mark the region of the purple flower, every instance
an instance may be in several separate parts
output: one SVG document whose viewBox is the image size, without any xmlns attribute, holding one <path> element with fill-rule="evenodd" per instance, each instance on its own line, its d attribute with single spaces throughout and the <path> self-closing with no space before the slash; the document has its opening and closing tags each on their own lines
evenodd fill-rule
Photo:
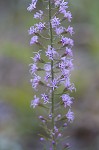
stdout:
<svg viewBox="0 0 99 150">
<path fill-rule="evenodd" d="M 73 54 L 71 49 L 67 47 L 66 48 L 66 52 L 65 50 L 66 55 L 67 55 L 71 57 L 73 57 Z"/>
<path fill-rule="evenodd" d="M 70 69 L 71 71 L 73 69 L 73 65 L 72 60 L 74 59 L 67 59 L 66 64 L 66 68 Z"/>
<path fill-rule="evenodd" d="M 31 3 L 27 9 L 27 10 L 31 12 L 33 10 L 36 8 L 36 3 Z"/>
<path fill-rule="evenodd" d="M 37 95 L 34 95 L 34 97 L 34 98 L 31 102 L 31 107 L 32 105 L 34 109 L 36 106 L 38 106 L 39 102 L 39 98 L 35 96 Z"/>
<path fill-rule="evenodd" d="M 74 47 L 74 41 L 70 38 L 68 38 L 68 45 L 72 47 L 73 45 Z"/>
<path fill-rule="evenodd" d="M 58 131 L 58 129 L 55 125 L 54 127 L 54 132 L 57 133 Z"/>
<path fill-rule="evenodd" d="M 65 69 L 65 65 L 64 62 L 60 62 L 59 64 L 59 68 L 62 70 Z"/>
<path fill-rule="evenodd" d="M 67 9 L 68 8 L 67 3 L 68 5 L 68 2 L 64 2 L 64 0 L 60 3 L 60 9 L 62 6 L 63 9 Z"/>
<path fill-rule="evenodd" d="M 34 36 L 31 38 L 30 45 L 37 43 L 38 43 L 38 36 Z"/>
<path fill-rule="evenodd" d="M 62 2 L 64 0 L 54 0 L 55 2 L 55 6 L 59 6 Z"/>
<path fill-rule="evenodd" d="M 37 31 L 35 27 L 33 26 L 32 25 L 28 31 L 29 35 L 37 33 Z"/>
<path fill-rule="evenodd" d="M 74 34 L 73 27 L 71 27 L 69 26 L 66 31 L 70 33 L 71 36 Z"/>
<path fill-rule="evenodd" d="M 44 141 L 44 138 L 42 137 L 41 136 L 40 141 Z"/>
<path fill-rule="evenodd" d="M 63 46 L 68 44 L 68 40 L 69 38 L 62 36 L 61 41 L 63 45 Z"/>
<path fill-rule="evenodd" d="M 34 25 L 33 27 L 32 25 L 28 31 L 29 35 L 37 33 L 42 31 L 45 27 L 45 23 L 39 22 L 39 23 Z M 36 36 L 33 37 L 36 39 Z"/>
<path fill-rule="evenodd" d="M 74 44 L 73 40 L 69 38 L 62 36 L 61 40 L 61 44 L 62 42 L 63 46 L 68 45 L 72 47 Z"/>
<path fill-rule="evenodd" d="M 64 16 L 64 17 L 68 19 L 69 22 L 71 22 L 72 16 L 71 12 L 69 11 L 65 13 Z"/>
<path fill-rule="evenodd" d="M 51 19 L 52 28 L 55 28 L 59 26 L 60 24 L 60 19 L 55 16 L 53 19 Z"/>
<path fill-rule="evenodd" d="M 46 56 L 48 56 L 49 60 L 53 60 L 53 57 L 57 55 L 58 57 L 58 53 L 54 50 L 56 49 L 53 48 L 49 45 L 48 44 L 48 48 L 46 52 Z"/>
<path fill-rule="evenodd" d="M 67 106 L 71 107 L 72 102 L 73 104 L 72 99 L 74 99 L 67 94 L 64 94 L 60 97 L 62 97 L 62 100 L 64 104 L 65 109 Z"/>
<path fill-rule="evenodd" d="M 70 70 L 66 69 L 62 69 L 61 72 L 62 70 L 62 74 L 64 78 L 62 79 L 65 79 L 70 76 Z"/>
<path fill-rule="evenodd" d="M 33 63 L 29 65 L 31 66 L 30 70 L 31 75 L 32 74 L 36 72 L 38 68 L 35 62 L 33 65 Z"/>
<path fill-rule="evenodd" d="M 70 82 L 70 78 L 68 78 L 70 77 L 66 78 L 65 84 L 64 84 L 66 88 L 67 89 L 71 91 L 72 93 L 73 90 L 77 90 L 76 89 L 74 85 L 75 84 Z"/>
<path fill-rule="evenodd" d="M 37 52 L 32 52 L 35 53 L 35 56 L 33 57 L 32 58 L 34 62 L 35 63 L 39 61 L 40 61 L 41 57 L 39 52 L 41 51 L 41 50 Z"/>
<path fill-rule="evenodd" d="M 46 121 L 43 116 L 39 116 L 39 118 L 44 124 Z"/>
<path fill-rule="evenodd" d="M 44 119 L 43 116 L 39 116 L 39 119 L 42 119 L 40 120 Z"/>
<path fill-rule="evenodd" d="M 57 78 L 54 78 L 52 82 L 51 80 L 51 85 L 49 86 L 53 88 L 53 91 L 56 87 L 57 88 L 59 87 L 57 86 L 59 82 Z"/>
<path fill-rule="evenodd" d="M 44 94 L 41 94 L 42 98 L 40 98 L 44 100 L 44 104 L 49 103 L 49 99 L 48 94 L 47 96 L 44 92 Z"/>
<path fill-rule="evenodd" d="M 37 87 L 41 78 L 42 77 L 38 76 L 34 73 L 34 75 L 33 79 L 30 80 L 30 81 L 32 84 L 32 89 L 33 87 L 36 91 L 37 89 Z"/>
<path fill-rule="evenodd" d="M 32 2 L 27 9 L 27 10 L 31 12 L 33 10 L 37 7 L 36 6 L 38 0 L 32 0 Z"/>
<path fill-rule="evenodd" d="M 67 3 L 68 5 L 68 2 L 64 2 L 64 0 L 60 3 L 59 11 L 60 13 L 65 14 L 66 12 L 67 7 L 68 9 Z"/>
<path fill-rule="evenodd" d="M 51 71 L 51 63 L 48 63 L 44 65 L 44 70 L 47 71 Z"/>
<path fill-rule="evenodd" d="M 40 19 L 41 20 L 42 19 L 43 11 L 41 10 L 40 9 L 38 13 L 37 11 L 34 15 L 35 20 L 36 19 Z"/>
<path fill-rule="evenodd" d="M 44 81 L 48 82 L 48 79 L 52 78 L 51 77 L 51 73 L 50 72 L 46 72 L 46 74 L 44 78 Z"/>
<path fill-rule="evenodd" d="M 68 120 L 68 122 L 72 123 L 74 119 L 74 114 L 69 108 L 68 114 L 67 112 L 66 116 Z"/>
<path fill-rule="evenodd" d="M 38 23 L 40 24 L 35 24 L 37 32 L 41 32 L 45 27 L 45 21 L 44 23 L 40 22 Z"/>
<path fill-rule="evenodd" d="M 61 60 L 63 60 L 59 63 L 59 67 L 62 71 L 62 69 L 68 69 L 72 70 L 73 69 L 73 65 L 72 60 L 74 59 L 65 58 L 67 57 L 62 57 Z"/>
<path fill-rule="evenodd" d="M 61 137 L 63 135 L 60 133 L 59 132 L 58 137 Z"/>
<path fill-rule="evenodd" d="M 55 31 L 57 35 L 61 35 L 64 31 L 64 27 L 60 26 L 59 28 L 55 28 Z"/>
<path fill-rule="evenodd" d="M 59 115 L 56 117 L 61 118 L 61 114 L 57 114 Z"/>
<path fill-rule="evenodd" d="M 63 127 L 67 127 L 67 123 L 65 123 L 64 122 Z"/>
</svg>

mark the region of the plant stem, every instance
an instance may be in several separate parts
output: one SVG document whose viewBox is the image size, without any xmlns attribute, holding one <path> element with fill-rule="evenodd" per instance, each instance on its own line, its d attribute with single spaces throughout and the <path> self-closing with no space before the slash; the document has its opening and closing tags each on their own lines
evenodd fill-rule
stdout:
<svg viewBox="0 0 99 150">
<path fill-rule="evenodd" d="M 50 44 L 52 48 L 53 46 L 53 34 L 51 22 L 52 13 L 51 10 L 51 0 L 49 0 L 49 16 L 50 30 Z M 52 87 L 52 98 L 51 96 L 52 100 L 52 130 L 54 134 L 54 128 L 55 124 L 54 119 L 54 91 Z M 51 60 L 51 68 L 52 82 L 53 82 L 54 77 L 53 64 L 53 60 Z M 56 150 L 56 144 L 57 143 L 53 144 L 53 150 Z M 52 141 L 56 142 L 55 141 L 55 138 L 53 134 Z"/>
</svg>

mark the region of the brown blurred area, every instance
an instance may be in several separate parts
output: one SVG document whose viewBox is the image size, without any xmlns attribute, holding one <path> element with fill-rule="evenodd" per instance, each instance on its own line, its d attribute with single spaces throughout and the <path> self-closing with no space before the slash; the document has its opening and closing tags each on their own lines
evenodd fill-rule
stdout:
<svg viewBox="0 0 99 150">
<path fill-rule="evenodd" d="M 33 92 L 31 86 L 29 82 L 30 78 L 28 65 L 31 61 L 30 56 L 31 58 L 33 48 L 29 46 L 29 42 L 30 38 L 27 32 L 30 26 L 32 26 L 34 22 L 33 18 L 33 14 L 26 11 L 27 7 L 30 1 L 22 0 L 0 0 L 0 150 L 40 150 L 39 138 L 37 135 L 40 129 L 37 117 L 38 112 L 30 108 L 30 102 L 33 97 Z M 99 16 L 99 0 L 74 0 L 76 1 L 70 0 L 70 9 L 73 15 L 73 19 L 71 25 L 74 27 L 75 33 L 73 36 L 74 42 L 75 40 L 75 45 L 73 49 L 74 53 L 74 63 L 75 69 L 72 73 L 72 80 L 75 84 L 76 88 L 76 92 L 71 94 L 75 97 L 74 105 L 72 106 L 75 113 L 75 118 L 74 123 L 70 125 L 66 134 L 70 135 L 69 141 L 71 145 L 71 150 L 99 150 Z M 42 7 L 41 1 L 39 1 L 39 7 Z"/>
</svg>

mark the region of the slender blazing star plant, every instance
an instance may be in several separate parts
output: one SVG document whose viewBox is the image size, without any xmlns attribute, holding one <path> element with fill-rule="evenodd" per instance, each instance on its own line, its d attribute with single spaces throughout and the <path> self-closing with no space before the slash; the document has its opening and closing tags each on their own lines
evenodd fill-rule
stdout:
<svg viewBox="0 0 99 150">
<path fill-rule="evenodd" d="M 32 85 L 32 88 L 36 91 L 34 92 L 38 94 L 35 94 L 33 99 L 31 102 L 31 106 L 33 106 L 33 108 L 37 107 L 42 106 L 43 109 L 45 109 L 47 115 L 45 116 L 39 116 L 39 117 L 46 132 L 46 134 L 41 136 L 40 140 L 43 141 L 48 141 L 49 145 L 49 150 L 57 150 L 60 143 L 63 138 L 64 134 L 64 129 L 66 129 L 67 125 L 73 121 L 74 119 L 74 114 L 71 109 L 71 106 L 73 102 L 73 97 L 70 96 L 70 94 L 75 88 L 74 84 L 70 82 L 71 71 L 73 70 L 73 65 L 72 60 L 73 62 L 72 56 L 73 58 L 72 48 L 74 44 L 74 41 L 69 37 L 74 34 L 73 27 L 67 24 L 70 23 L 72 18 L 72 14 L 71 13 L 68 9 L 69 8 L 68 4 L 69 3 L 64 0 L 43 0 L 43 10 L 38 10 L 36 13 L 35 11 L 38 1 L 39 0 L 32 0 L 32 1 L 28 8 L 27 9 L 29 12 L 34 11 L 33 16 L 34 14 L 34 19 L 36 19 L 38 23 L 37 23 L 30 27 L 29 32 L 28 30 L 29 35 L 33 35 L 30 41 L 30 45 L 34 45 L 36 50 L 37 49 L 34 53 L 33 51 L 34 55 L 32 58 L 32 62 L 33 61 L 30 65 L 30 71 L 32 78 L 30 81 Z M 66 145 L 60 150 L 64 149 L 64 150 L 68 148 L 68 145 Z"/>
</svg>

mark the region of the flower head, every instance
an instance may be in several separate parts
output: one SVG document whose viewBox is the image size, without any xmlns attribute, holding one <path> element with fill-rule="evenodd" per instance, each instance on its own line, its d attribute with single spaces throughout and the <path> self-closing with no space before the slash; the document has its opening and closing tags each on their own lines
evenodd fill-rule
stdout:
<svg viewBox="0 0 99 150">
<path fill-rule="evenodd" d="M 61 4 L 63 0 L 54 0 L 55 2 L 55 6 L 60 6 L 60 4 Z"/>
<path fill-rule="evenodd" d="M 34 73 L 33 79 L 30 80 L 30 81 L 32 84 L 32 88 L 36 90 L 37 90 L 37 87 L 39 84 L 40 79 L 42 78 Z"/>
<path fill-rule="evenodd" d="M 48 56 L 49 60 L 53 60 L 53 58 L 57 55 L 58 57 L 58 54 L 55 50 L 54 48 L 49 45 L 48 44 L 48 48 L 46 52 L 46 56 Z"/>
<path fill-rule="evenodd" d="M 48 82 L 48 81 L 51 77 L 51 73 L 50 72 L 46 72 L 46 74 L 44 78 L 44 81 Z"/>
<path fill-rule="evenodd" d="M 44 100 L 44 104 L 49 103 L 49 99 L 48 94 L 47 96 L 44 92 L 44 94 L 41 94 L 42 98 L 40 98 Z"/>
<path fill-rule="evenodd" d="M 37 33 L 37 31 L 35 27 L 33 26 L 32 25 L 28 31 L 29 35 Z"/>
<path fill-rule="evenodd" d="M 72 16 L 71 12 L 69 11 L 67 12 L 65 12 L 64 17 L 68 19 L 69 22 L 71 22 Z"/>
<path fill-rule="evenodd" d="M 71 36 L 74 34 L 73 27 L 69 26 L 68 27 L 66 31 L 70 33 Z"/>
<path fill-rule="evenodd" d="M 38 13 L 37 11 L 34 15 L 35 20 L 36 19 L 40 19 L 41 20 L 43 15 L 43 11 L 41 10 L 40 9 Z"/>
<path fill-rule="evenodd" d="M 36 3 L 31 3 L 27 9 L 27 10 L 31 12 L 32 10 L 36 8 Z"/>
<path fill-rule="evenodd" d="M 44 65 L 44 70 L 47 71 L 51 71 L 51 63 L 48 63 Z"/>
<path fill-rule="evenodd" d="M 34 57 L 32 57 L 32 58 L 34 62 L 35 63 L 39 61 L 40 61 L 41 57 L 39 52 L 41 51 L 41 50 L 37 52 L 33 52 L 35 53 Z"/>
<path fill-rule="evenodd" d="M 40 141 L 44 141 L 44 138 L 42 137 L 41 136 Z"/>
<path fill-rule="evenodd" d="M 58 27 L 57 28 L 56 26 L 55 31 L 57 35 L 61 35 L 64 31 L 64 27 L 62 26 Z"/>
<path fill-rule="evenodd" d="M 51 19 L 52 28 L 55 28 L 59 26 L 60 24 L 60 19 L 55 16 L 53 19 Z"/>
<path fill-rule="evenodd" d="M 71 92 L 74 90 L 76 90 L 75 86 L 73 85 L 75 84 L 70 82 L 70 78 L 68 78 L 70 77 L 66 78 L 66 80 L 64 84 L 67 90 L 69 90 Z"/>
<path fill-rule="evenodd" d="M 32 105 L 34 109 L 39 103 L 39 99 L 40 100 L 38 97 L 37 98 L 35 94 L 34 97 L 34 98 L 31 102 L 31 107 Z"/>
<path fill-rule="evenodd" d="M 37 32 L 41 32 L 45 27 L 45 21 L 44 23 L 40 22 L 38 23 L 40 24 L 35 24 Z"/>
<path fill-rule="evenodd" d="M 30 70 L 31 75 L 32 74 L 36 72 L 38 68 L 36 64 L 37 63 L 33 63 L 29 65 L 31 66 Z"/>
<path fill-rule="evenodd" d="M 74 114 L 69 108 L 68 114 L 67 112 L 66 116 L 68 120 L 68 122 L 71 122 L 69 123 L 73 122 L 74 118 Z"/>
<path fill-rule="evenodd" d="M 67 7 L 68 9 L 67 3 L 68 5 L 68 2 L 64 2 L 64 0 L 60 3 L 59 11 L 60 13 L 65 14 L 66 12 Z"/>
<path fill-rule="evenodd" d="M 38 43 L 38 36 L 34 36 L 31 38 L 30 45 L 37 43 Z"/>
<path fill-rule="evenodd" d="M 58 87 L 59 80 L 56 78 L 54 78 L 52 82 L 51 80 L 51 85 L 49 86 L 53 88 L 54 91 L 55 88 L 59 88 Z"/>
<path fill-rule="evenodd" d="M 64 94 L 60 97 L 62 97 L 62 100 L 64 104 L 65 109 L 67 106 L 71 107 L 72 102 L 73 104 L 72 99 L 74 99 L 67 94 Z"/>
<path fill-rule="evenodd" d="M 67 45 L 72 47 L 74 44 L 73 40 L 69 38 L 62 36 L 61 41 L 61 42 L 63 45 L 63 46 Z"/>
<path fill-rule="evenodd" d="M 33 10 L 37 7 L 36 6 L 38 0 L 32 0 L 32 2 L 27 9 L 27 10 L 31 12 Z"/>
<path fill-rule="evenodd" d="M 65 54 L 71 57 L 73 57 L 73 54 L 71 48 L 66 47 L 66 49 Z"/>
</svg>

